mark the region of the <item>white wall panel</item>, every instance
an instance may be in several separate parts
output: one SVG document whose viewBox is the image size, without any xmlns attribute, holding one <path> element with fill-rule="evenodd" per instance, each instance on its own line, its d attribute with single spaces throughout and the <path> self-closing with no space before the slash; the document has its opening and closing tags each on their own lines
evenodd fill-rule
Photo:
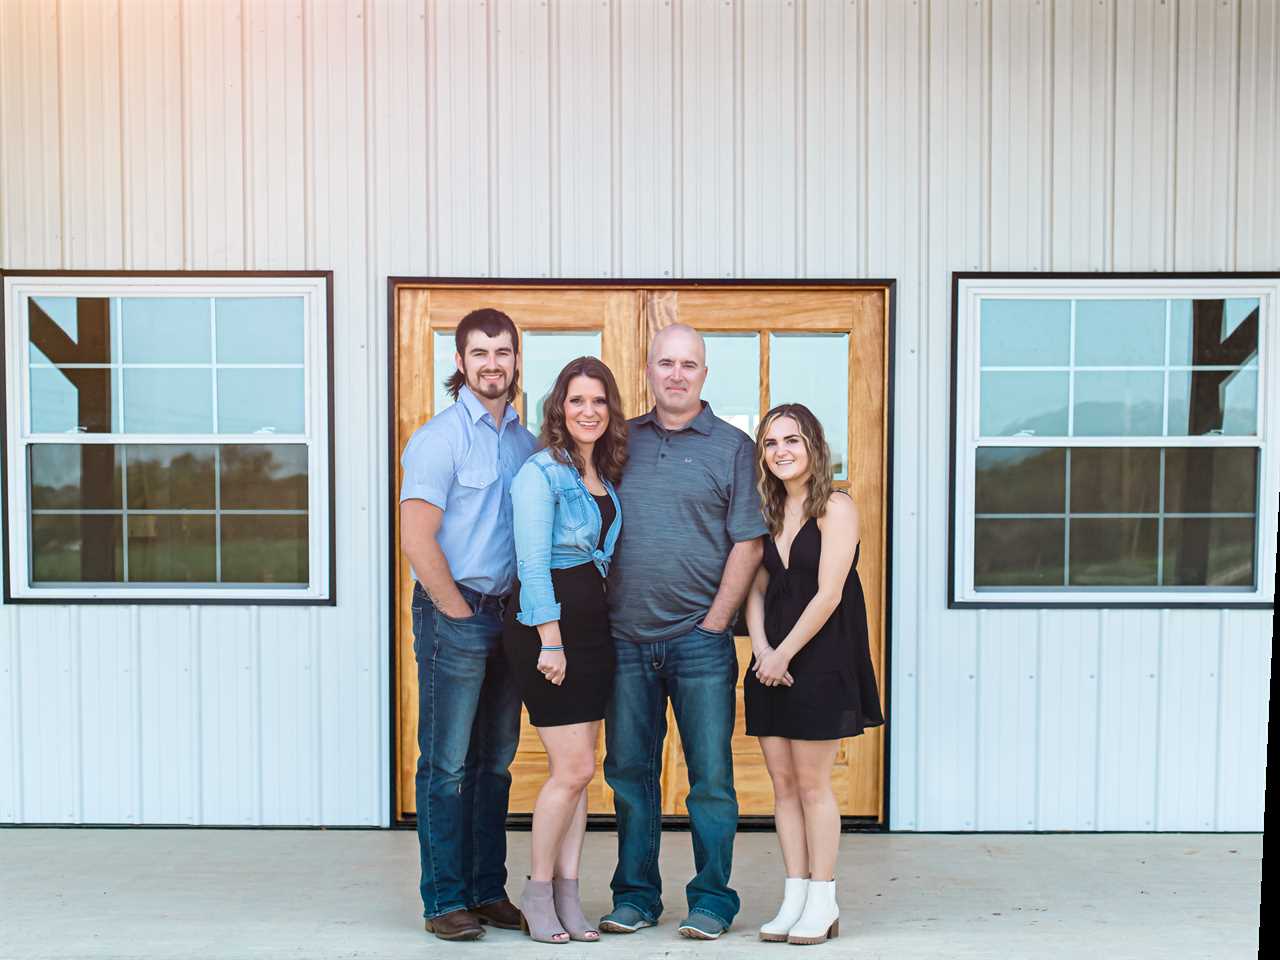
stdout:
<svg viewBox="0 0 1280 960">
<path fill-rule="evenodd" d="M 334 270 L 338 603 L 335 608 L 25 607 L 0 614 L 0 822 L 385 824 L 388 778 L 385 277 L 392 273 L 481 276 L 859 276 L 897 279 L 889 819 L 896 829 L 1259 829 L 1262 819 L 1271 641 L 1270 611 L 953 611 L 946 609 L 951 271 L 959 269 L 1273 269 L 1280 260 L 1280 194 L 1273 157 L 1280 139 L 1280 9 L 1265 0 L 1064 0 L 1036 3 L 1007 0 L 644 0 L 299 0 L 159 4 L 0 2 L 0 266 Z"/>
</svg>

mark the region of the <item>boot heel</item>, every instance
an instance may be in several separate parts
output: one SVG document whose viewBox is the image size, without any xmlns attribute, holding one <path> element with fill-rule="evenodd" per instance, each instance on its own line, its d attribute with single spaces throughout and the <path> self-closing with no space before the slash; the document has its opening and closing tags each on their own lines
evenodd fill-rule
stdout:
<svg viewBox="0 0 1280 960">
<path fill-rule="evenodd" d="M 833 922 L 828 932 L 828 939 L 834 939 L 839 937 L 839 919 Z"/>
<path fill-rule="evenodd" d="M 526 920 L 523 914 L 520 915 L 519 926 L 520 932 L 526 935 L 529 935 L 529 928 Z"/>
</svg>

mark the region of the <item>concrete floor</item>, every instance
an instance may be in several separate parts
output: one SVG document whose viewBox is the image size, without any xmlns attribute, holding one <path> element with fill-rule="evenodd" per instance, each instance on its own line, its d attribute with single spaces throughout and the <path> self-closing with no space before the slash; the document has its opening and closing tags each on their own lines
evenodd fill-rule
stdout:
<svg viewBox="0 0 1280 960">
<path fill-rule="evenodd" d="M 731 932 L 715 944 L 683 940 L 674 933 L 685 907 L 682 887 L 693 869 L 689 834 L 664 834 L 662 858 L 667 911 L 658 927 L 627 936 L 607 936 L 602 944 L 534 945 L 514 932 L 492 931 L 478 944 L 445 944 L 422 932 L 417 888 L 417 836 L 407 832 L 184 830 L 0 829 L 0 958 L 414 958 L 468 955 L 573 958 L 726 958 L 788 955 L 789 946 L 758 943 L 754 929 L 776 909 L 782 872 L 773 834 L 740 834 L 733 878 L 744 907 Z M 814 950 L 814 956 L 909 959 L 916 958 L 1240 958 L 1257 956 L 1262 844 L 1260 835 L 862 835 L 843 836 L 838 874 L 843 936 Z M 616 839 L 611 833 L 589 833 L 583 873 L 587 913 L 594 917 L 607 910 Z M 528 833 L 510 836 L 511 894 L 518 896 L 528 864 Z"/>
</svg>

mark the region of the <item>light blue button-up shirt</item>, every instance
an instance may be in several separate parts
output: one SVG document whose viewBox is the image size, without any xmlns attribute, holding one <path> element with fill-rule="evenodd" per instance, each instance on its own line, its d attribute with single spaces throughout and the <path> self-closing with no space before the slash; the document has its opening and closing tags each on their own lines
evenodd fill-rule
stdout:
<svg viewBox="0 0 1280 960">
<path fill-rule="evenodd" d="M 550 572 L 592 562 L 603 577 L 607 576 L 610 562 L 622 525 L 622 514 L 615 488 L 602 477 L 602 481 L 614 505 L 614 518 L 599 549 L 602 518 L 600 509 L 575 467 L 559 462 L 548 449 L 543 449 L 528 459 L 511 484 L 511 498 L 514 506 L 515 540 L 520 586 L 518 621 L 529 626 L 560 619 L 560 606 L 556 598 Z"/>
<path fill-rule="evenodd" d="M 512 511 L 509 493 L 512 479 L 537 445 L 534 436 L 522 426 L 513 407 L 506 405 L 501 424 L 496 424 L 480 400 L 464 384 L 455 403 L 418 428 L 407 442 L 401 459 L 404 475 L 399 500 L 420 499 L 439 507 L 444 513 L 437 539 L 456 582 L 484 594 L 505 594 L 512 589 L 516 572 Z"/>
</svg>

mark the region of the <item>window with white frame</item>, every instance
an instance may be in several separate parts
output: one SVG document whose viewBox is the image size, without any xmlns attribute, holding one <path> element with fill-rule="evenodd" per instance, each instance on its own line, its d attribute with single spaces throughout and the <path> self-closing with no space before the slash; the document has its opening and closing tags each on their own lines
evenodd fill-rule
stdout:
<svg viewBox="0 0 1280 960">
<path fill-rule="evenodd" d="M 1274 602 L 1277 499 L 1280 493 L 1277 421 L 1280 410 L 1275 347 L 1280 275 L 1158 276 L 955 274 L 954 283 L 951 605 L 1266 606 Z"/>
<path fill-rule="evenodd" d="M 332 603 L 330 423 L 330 275 L 325 273 L 205 275 L 80 275 L 9 271 L 3 274 L 6 417 L 4 523 L 6 600 Z"/>
</svg>

